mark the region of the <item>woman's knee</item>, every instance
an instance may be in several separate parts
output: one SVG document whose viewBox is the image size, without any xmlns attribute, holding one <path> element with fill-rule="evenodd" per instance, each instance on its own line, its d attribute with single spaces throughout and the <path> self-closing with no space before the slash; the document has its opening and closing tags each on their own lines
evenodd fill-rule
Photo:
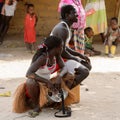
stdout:
<svg viewBox="0 0 120 120">
<path fill-rule="evenodd" d="M 39 82 L 38 84 L 35 80 L 31 79 L 27 79 L 26 83 L 26 87 L 27 91 L 30 95 L 31 96 L 37 98 L 35 97 L 39 96 L 40 91 Z"/>
<path fill-rule="evenodd" d="M 83 70 L 82 68 L 81 74 L 86 78 L 89 74 L 89 69 L 85 68 Z"/>
<path fill-rule="evenodd" d="M 89 74 L 89 70 L 85 67 L 78 67 L 80 68 L 76 68 L 75 71 L 76 78 L 82 80 L 86 78 Z"/>
<path fill-rule="evenodd" d="M 81 61 L 81 64 L 87 68 L 87 69 L 91 70 L 92 68 L 92 67 L 91 63 L 89 63 L 85 61 Z"/>
</svg>

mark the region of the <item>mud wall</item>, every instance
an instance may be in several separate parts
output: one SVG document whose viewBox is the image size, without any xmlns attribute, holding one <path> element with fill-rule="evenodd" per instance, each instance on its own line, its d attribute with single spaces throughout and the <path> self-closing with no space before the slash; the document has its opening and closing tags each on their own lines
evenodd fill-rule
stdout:
<svg viewBox="0 0 120 120">
<path fill-rule="evenodd" d="M 25 2 L 30 2 L 34 4 L 35 5 L 35 9 L 36 13 L 38 16 L 38 22 L 36 27 L 37 33 L 38 34 L 42 36 L 45 36 L 49 34 L 53 26 L 58 22 L 59 22 L 59 15 L 57 11 L 57 8 L 59 0 L 24 0 L 20 2 L 19 2 L 17 6 L 17 8 L 15 14 L 15 15 L 12 20 L 10 24 L 10 28 L 8 32 L 8 33 L 23 34 L 24 28 L 23 26 L 25 14 L 25 8 L 24 6 Z M 107 12 L 108 21 L 114 14 L 115 4 L 115 0 L 105 0 Z M 84 7 L 85 5 L 86 0 L 82 0 Z"/>
</svg>

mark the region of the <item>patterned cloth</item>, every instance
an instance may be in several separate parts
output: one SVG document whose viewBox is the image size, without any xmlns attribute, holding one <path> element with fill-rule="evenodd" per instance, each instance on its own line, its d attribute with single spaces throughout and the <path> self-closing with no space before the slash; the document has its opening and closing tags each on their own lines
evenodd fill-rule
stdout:
<svg viewBox="0 0 120 120">
<path fill-rule="evenodd" d="M 85 47 L 84 42 L 85 41 L 84 36 L 84 29 L 76 29 L 78 30 L 74 30 L 74 42 L 75 50 L 80 53 L 83 54 L 84 54 Z"/>
<path fill-rule="evenodd" d="M 86 21 L 86 25 L 87 27 L 91 27 L 93 30 L 95 35 L 101 33 L 105 32 L 105 31 L 107 27 L 107 19 L 106 14 L 105 1 L 103 0 L 87 0 L 86 7 L 85 5 L 86 16 L 87 14 Z"/>
</svg>

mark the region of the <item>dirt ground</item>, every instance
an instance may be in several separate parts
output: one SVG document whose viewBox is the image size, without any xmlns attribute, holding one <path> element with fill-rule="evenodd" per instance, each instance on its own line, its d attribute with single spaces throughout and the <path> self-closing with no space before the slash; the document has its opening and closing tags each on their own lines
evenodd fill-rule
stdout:
<svg viewBox="0 0 120 120">
<path fill-rule="evenodd" d="M 119 89 L 120 81 L 120 44 L 118 47 L 116 55 L 114 58 L 109 58 L 103 54 L 104 48 L 103 44 L 99 43 L 98 44 L 94 44 L 95 48 L 102 51 L 102 56 L 90 57 L 92 64 L 92 69 L 89 76 L 84 80 L 83 85 L 80 90 L 80 103 L 71 106 L 72 110 L 72 116 L 68 118 L 62 118 L 65 120 L 116 120 L 120 120 L 120 88 Z M 33 55 L 34 54 L 27 53 L 21 36 L 20 37 L 14 36 L 12 38 L 8 36 L 6 40 L 2 46 L 0 46 L 0 87 L 4 87 L 4 89 L 0 89 L 0 93 L 3 93 L 8 91 L 12 92 L 10 97 L 0 97 L 0 120 L 30 120 L 32 119 L 25 115 L 28 113 L 18 114 L 12 112 L 12 107 L 13 95 L 15 91 L 15 90 L 20 83 L 25 81 L 25 74 L 30 64 L 31 59 Z M 54 118 L 54 112 L 57 110 L 49 109 L 43 109 L 39 116 L 34 119 L 37 120 L 58 120 L 59 118 Z"/>
</svg>

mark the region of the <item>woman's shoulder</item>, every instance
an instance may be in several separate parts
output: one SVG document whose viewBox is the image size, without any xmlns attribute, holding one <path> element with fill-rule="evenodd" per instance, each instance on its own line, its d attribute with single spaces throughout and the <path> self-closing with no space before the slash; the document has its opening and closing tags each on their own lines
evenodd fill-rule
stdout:
<svg viewBox="0 0 120 120">
<path fill-rule="evenodd" d="M 48 58 L 47 52 L 46 54 L 45 52 L 41 54 L 38 58 L 38 60 L 44 63 L 46 63 L 46 62 Z"/>
<path fill-rule="evenodd" d="M 45 60 L 48 58 L 47 52 L 46 54 L 45 52 L 41 54 L 38 58 L 38 59 Z"/>
<path fill-rule="evenodd" d="M 47 58 L 48 58 L 46 53 L 42 53 L 39 57 L 38 56 L 36 60 L 33 60 L 35 61 L 31 63 L 37 63 L 43 66 L 46 64 Z M 38 55 L 36 54 L 33 56 L 36 57 Z"/>
</svg>

